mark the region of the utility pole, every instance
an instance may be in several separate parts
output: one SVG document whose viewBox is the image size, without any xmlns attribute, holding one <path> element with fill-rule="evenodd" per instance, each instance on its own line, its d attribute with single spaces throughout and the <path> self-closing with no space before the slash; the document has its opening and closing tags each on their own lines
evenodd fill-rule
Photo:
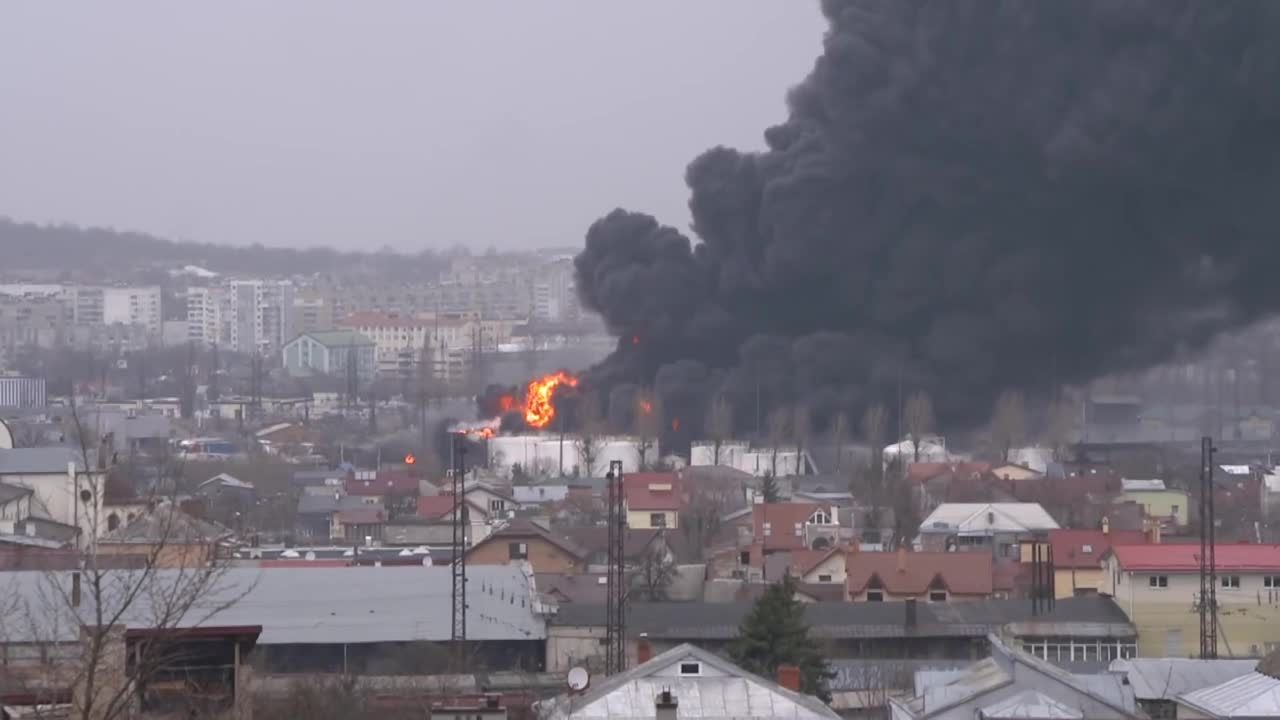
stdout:
<svg viewBox="0 0 1280 720">
<path fill-rule="evenodd" d="M 455 434 L 450 438 L 453 446 L 452 489 L 454 498 L 452 520 L 452 554 L 451 565 L 452 587 L 452 640 L 456 659 L 462 661 L 464 650 L 463 646 L 466 638 L 466 564 L 465 560 L 466 542 L 466 506 L 464 497 L 466 465 L 465 460 L 467 449 L 464 434 Z M 464 669 L 459 665 L 455 670 L 460 673 Z"/>
<path fill-rule="evenodd" d="M 626 665 L 625 605 L 627 595 L 625 581 L 625 539 L 627 526 L 624 505 L 622 461 L 610 461 L 610 469 L 606 476 L 608 487 L 608 546 L 606 624 L 606 676 L 624 672 Z"/>
<path fill-rule="evenodd" d="M 1200 508 L 1200 555 L 1199 559 L 1200 589 L 1199 615 L 1200 627 L 1200 659 L 1217 659 L 1216 555 L 1215 548 L 1216 539 L 1213 482 L 1213 457 L 1216 451 L 1211 436 L 1204 436 L 1201 443 Z"/>
</svg>

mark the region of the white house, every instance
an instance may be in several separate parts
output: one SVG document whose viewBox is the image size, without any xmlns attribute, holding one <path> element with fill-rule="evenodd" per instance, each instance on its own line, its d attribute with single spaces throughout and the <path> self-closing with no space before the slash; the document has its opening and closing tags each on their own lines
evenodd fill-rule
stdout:
<svg viewBox="0 0 1280 720">
<path fill-rule="evenodd" d="M 537 704 L 538 716 L 550 720 L 572 720 L 592 718 L 654 718 L 660 720 L 707 718 L 745 720 L 786 717 L 791 720 L 838 719 L 838 714 L 818 699 L 784 687 L 777 682 L 751 674 L 719 656 L 689 644 L 682 644 L 622 673 L 590 682 L 584 691 L 566 694 Z M 798 685 L 798 678 L 793 677 L 788 683 Z"/>
<path fill-rule="evenodd" d="M 104 480 L 105 474 L 97 470 L 86 471 L 79 449 L 62 446 L 28 448 L 0 449 L 0 485 L 30 489 L 29 516 L 50 520 L 80 529 L 79 545 L 83 546 L 91 537 L 103 535 L 106 531 L 105 517 L 102 512 Z"/>
</svg>

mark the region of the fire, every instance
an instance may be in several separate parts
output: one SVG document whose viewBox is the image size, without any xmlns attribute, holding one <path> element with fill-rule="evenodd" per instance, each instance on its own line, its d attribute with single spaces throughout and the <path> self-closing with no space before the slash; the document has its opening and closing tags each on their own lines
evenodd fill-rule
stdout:
<svg viewBox="0 0 1280 720">
<path fill-rule="evenodd" d="M 639 409 L 644 415 L 648 415 L 652 413 L 653 407 L 652 403 L 646 399 L 639 399 Z"/>
<path fill-rule="evenodd" d="M 678 432 L 680 428 L 680 421 L 678 417 L 673 419 L 671 425 L 673 432 Z"/>
<path fill-rule="evenodd" d="M 571 387 L 577 387 L 579 381 L 576 376 L 563 372 L 558 372 L 530 382 L 527 388 L 525 407 L 525 420 L 528 425 L 535 428 L 543 428 L 548 426 L 555 417 L 556 411 L 552 401 L 553 394 L 557 387 L 564 385 Z"/>
<path fill-rule="evenodd" d="M 515 398 L 511 395 L 504 395 L 499 398 L 499 408 L 501 414 L 505 414 L 517 409 L 517 403 Z"/>
<path fill-rule="evenodd" d="M 638 335 L 633 335 L 631 338 L 631 344 L 634 345 L 639 345 L 640 343 L 640 339 Z"/>
</svg>

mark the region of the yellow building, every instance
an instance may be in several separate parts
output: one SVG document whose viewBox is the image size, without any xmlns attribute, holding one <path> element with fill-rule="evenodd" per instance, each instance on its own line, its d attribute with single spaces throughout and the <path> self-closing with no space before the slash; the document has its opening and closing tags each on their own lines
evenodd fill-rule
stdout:
<svg viewBox="0 0 1280 720">
<path fill-rule="evenodd" d="M 1186 491 L 1167 488 L 1163 480 L 1140 480 L 1124 479 L 1122 483 L 1122 491 L 1116 498 L 1117 503 L 1132 502 L 1140 504 L 1143 508 L 1144 514 L 1149 518 L 1160 519 L 1179 527 L 1185 527 L 1188 523 L 1189 496 Z"/>
<path fill-rule="evenodd" d="M 1172 544 L 1166 545 L 1114 546 L 1103 559 L 1102 593 L 1109 594 L 1137 628 L 1139 657 L 1191 657 L 1199 654 L 1199 544 Z M 1280 648 L 1280 545 L 1217 545 L 1215 552 L 1218 579 L 1216 585 L 1219 655 L 1223 657 L 1256 657 Z"/>
</svg>

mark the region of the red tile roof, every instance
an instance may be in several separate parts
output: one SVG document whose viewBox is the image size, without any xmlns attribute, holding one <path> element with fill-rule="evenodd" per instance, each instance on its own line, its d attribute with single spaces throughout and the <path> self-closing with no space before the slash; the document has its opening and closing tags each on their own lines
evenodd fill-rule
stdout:
<svg viewBox="0 0 1280 720">
<path fill-rule="evenodd" d="M 889 594 L 902 595 L 920 595 L 926 592 L 936 580 L 951 593 L 958 595 L 991 595 L 993 588 L 993 567 L 991 555 L 981 552 L 890 552 L 857 552 L 846 554 L 847 586 L 851 594 L 859 594 L 871 584 L 874 577 Z"/>
<path fill-rule="evenodd" d="M 623 476 L 624 492 L 627 509 L 631 511 L 679 511 L 683 506 L 679 481 L 675 473 L 634 473 Z"/>
<path fill-rule="evenodd" d="M 410 496 L 418 494 L 418 479 L 408 474 L 384 471 L 379 471 L 374 479 L 370 480 L 348 477 L 344 482 L 347 495 L 362 496 Z"/>
<path fill-rule="evenodd" d="M 417 498 L 417 516 L 428 519 L 437 519 L 449 514 L 453 510 L 454 504 L 454 495 L 437 495 L 421 496 Z"/>
<path fill-rule="evenodd" d="M 1142 545 L 1147 543 L 1147 538 L 1141 531 L 1129 530 L 1115 530 L 1105 533 L 1101 530 L 1079 529 L 1060 529 L 1049 531 L 1049 542 L 1052 549 L 1054 566 L 1058 568 L 1099 569 L 1102 558 L 1113 545 Z"/>
<path fill-rule="evenodd" d="M 1200 547 L 1197 543 L 1185 544 L 1137 545 L 1115 545 L 1110 551 L 1118 558 L 1120 566 L 1125 571 L 1199 572 Z M 1219 573 L 1226 571 L 1251 572 L 1280 572 L 1280 545 L 1218 544 L 1215 548 L 1216 567 Z"/>
<path fill-rule="evenodd" d="M 824 507 L 816 503 L 764 503 L 751 506 L 755 541 L 763 543 L 765 551 L 806 549 L 805 537 L 794 532 L 796 525 L 803 526 L 813 514 Z M 768 523 L 769 533 L 765 533 L 765 524 Z"/>
</svg>

